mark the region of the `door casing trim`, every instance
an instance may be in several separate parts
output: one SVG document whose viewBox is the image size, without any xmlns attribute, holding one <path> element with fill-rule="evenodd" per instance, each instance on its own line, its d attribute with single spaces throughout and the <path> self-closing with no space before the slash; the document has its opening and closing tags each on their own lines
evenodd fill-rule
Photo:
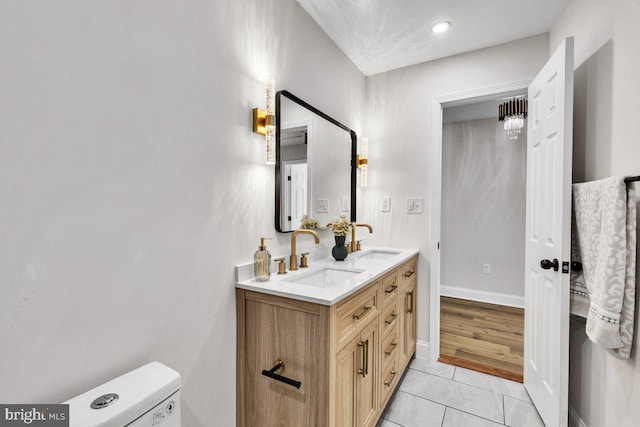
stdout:
<svg viewBox="0 0 640 427">
<path fill-rule="evenodd" d="M 494 99 L 497 95 L 506 97 L 526 91 L 531 83 L 532 79 L 517 81 L 478 88 L 469 90 L 434 96 L 431 103 L 431 127 L 432 131 L 430 148 L 431 192 L 430 200 L 431 212 L 430 240 L 429 244 L 430 264 L 430 275 L 429 352 L 431 361 L 437 361 L 440 351 L 440 257 L 439 244 L 441 237 L 442 170 L 442 109 L 467 104 L 471 102 L 480 102 Z"/>
</svg>

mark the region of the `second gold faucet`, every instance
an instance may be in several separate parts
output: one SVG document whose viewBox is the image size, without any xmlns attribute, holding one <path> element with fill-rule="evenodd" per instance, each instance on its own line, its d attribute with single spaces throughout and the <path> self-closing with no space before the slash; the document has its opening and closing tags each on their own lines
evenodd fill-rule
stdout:
<svg viewBox="0 0 640 427">
<path fill-rule="evenodd" d="M 298 229 L 292 232 L 291 239 L 291 248 L 290 263 L 289 270 L 294 271 L 298 270 L 298 264 L 296 250 L 296 239 L 299 234 L 309 234 L 313 236 L 316 244 L 320 244 L 320 239 L 318 235 L 315 231 L 306 229 Z"/>
<path fill-rule="evenodd" d="M 356 242 L 356 228 L 359 227 L 364 227 L 368 228 L 370 234 L 374 232 L 371 225 L 365 224 L 354 224 L 356 223 L 352 224 L 351 229 L 352 236 L 350 244 L 350 249 L 352 253 L 362 249 L 357 246 L 361 246 Z"/>
</svg>

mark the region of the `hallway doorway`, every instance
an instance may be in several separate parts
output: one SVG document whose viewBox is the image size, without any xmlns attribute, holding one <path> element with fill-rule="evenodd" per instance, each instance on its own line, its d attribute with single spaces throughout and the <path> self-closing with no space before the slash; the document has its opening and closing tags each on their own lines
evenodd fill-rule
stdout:
<svg viewBox="0 0 640 427">
<path fill-rule="evenodd" d="M 498 111 L 502 104 L 525 96 L 523 91 L 507 96 L 497 95 L 492 99 L 444 108 L 442 129 L 441 222 L 440 302 L 440 344 L 439 361 L 516 381 L 523 381 L 524 335 L 524 274 L 526 170 L 526 124 L 519 136 L 511 138 L 498 120 Z"/>
</svg>

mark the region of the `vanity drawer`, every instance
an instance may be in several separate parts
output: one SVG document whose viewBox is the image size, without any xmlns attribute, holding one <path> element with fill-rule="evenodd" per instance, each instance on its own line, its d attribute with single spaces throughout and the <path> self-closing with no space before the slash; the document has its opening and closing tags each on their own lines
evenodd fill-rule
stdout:
<svg viewBox="0 0 640 427">
<path fill-rule="evenodd" d="M 393 326 L 393 329 L 389 332 L 388 336 L 384 339 L 381 350 L 381 364 L 384 368 L 391 360 L 397 358 L 400 340 L 400 336 L 397 332 L 401 329 L 397 326 Z"/>
<path fill-rule="evenodd" d="M 397 297 L 398 293 L 398 284 L 397 273 L 395 269 L 394 271 L 386 276 L 382 280 L 382 288 L 383 290 L 382 295 L 383 303 L 383 307 L 386 308 L 391 304 L 395 304 Z"/>
<path fill-rule="evenodd" d="M 398 277 L 399 285 L 402 287 L 411 283 L 416 280 L 416 262 L 418 258 L 414 257 L 399 267 L 398 272 Z"/>
<path fill-rule="evenodd" d="M 350 337 L 354 334 L 371 319 L 378 315 L 379 298 L 378 293 L 380 282 L 378 281 L 356 294 L 350 297 L 343 303 L 336 308 L 337 329 L 338 347 L 349 341 Z"/>
<path fill-rule="evenodd" d="M 398 371 L 397 353 L 389 362 L 381 372 L 380 385 L 380 402 L 382 408 L 390 396 L 399 380 L 400 374 Z"/>
<path fill-rule="evenodd" d="M 399 318 L 398 313 L 397 304 L 392 304 L 394 305 L 390 305 L 383 310 L 382 319 L 382 336 L 385 337 L 394 329 L 399 322 Z"/>
</svg>

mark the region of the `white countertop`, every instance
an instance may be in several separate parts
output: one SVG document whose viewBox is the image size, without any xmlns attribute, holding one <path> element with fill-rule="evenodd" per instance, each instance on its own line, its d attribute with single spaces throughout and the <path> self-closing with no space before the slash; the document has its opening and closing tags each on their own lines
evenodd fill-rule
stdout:
<svg viewBox="0 0 640 427">
<path fill-rule="evenodd" d="M 332 305 L 376 280 L 416 255 L 419 250 L 378 247 L 366 247 L 361 251 L 351 254 L 343 261 L 336 261 L 332 257 L 309 261 L 309 268 L 301 268 L 296 271 L 290 271 L 285 275 L 278 275 L 277 272 L 273 272 L 269 281 L 260 282 L 248 277 L 247 272 L 253 270 L 253 263 L 236 266 L 237 288 L 270 294 L 324 305 Z M 319 287 L 295 282 L 299 279 L 302 283 L 305 276 L 326 268 L 355 271 L 357 275 L 328 287 Z M 387 259 L 376 259 L 374 252 L 383 252 L 389 254 Z"/>
</svg>

